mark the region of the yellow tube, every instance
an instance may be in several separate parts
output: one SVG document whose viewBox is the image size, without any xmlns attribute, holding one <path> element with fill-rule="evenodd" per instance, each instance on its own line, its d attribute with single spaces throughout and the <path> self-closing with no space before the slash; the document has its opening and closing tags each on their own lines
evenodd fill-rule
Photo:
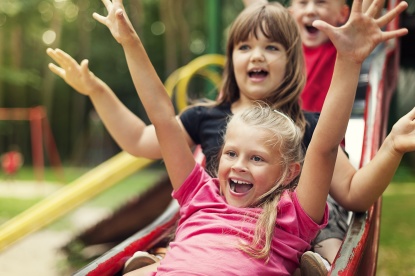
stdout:
<svg viewBox="0 0 415 276">
<path fill-rule="evenodd" d="M 149 165 L 155 161 L 142 158 L 137 158 L 132 156 L 125 152 L 121 152 L 88 172 L 82 176 L 35 205 L 1 225 L 0 226 L 0 251 L 21 238 L 43 227 L 58 218 L 107 189 L 116 183 L 137 171 Z"/>
</svg>

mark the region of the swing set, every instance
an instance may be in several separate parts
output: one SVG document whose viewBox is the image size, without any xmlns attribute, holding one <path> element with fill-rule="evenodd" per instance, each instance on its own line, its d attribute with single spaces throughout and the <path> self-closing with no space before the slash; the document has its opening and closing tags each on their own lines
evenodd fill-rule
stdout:
<svg viewBox="0 0 415 276">
<path fill-rule="evenodd" d="M 41 106 L 29 108 L 0 108 L 0 121 L 29 121 L 32 153 L 34 171 L 36 180 L 40 182 L 44 180 L 44 146 L 49 159 L 49 160 L 57 175 L 60 180 L 63 181 L 63 172 L 59 155 L 53 135 L 48 121 L 45 109 Z M 15 141 L 11 142 L 15 144 Z"/>
</svg>

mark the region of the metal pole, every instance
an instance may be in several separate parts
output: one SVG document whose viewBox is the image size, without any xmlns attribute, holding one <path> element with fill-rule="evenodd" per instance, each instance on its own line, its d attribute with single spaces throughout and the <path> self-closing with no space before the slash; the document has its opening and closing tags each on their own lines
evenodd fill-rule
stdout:
<svg viewBox="0 0 415 276">
<path fill-rule="evenodd" d="M 207 32 L 208 36 L 207 49 L 207 53 L 213 54 L 214 53 L 221 53 L 221 47 L 220 47 L 222 35 L 222 25 L 221 4 L 221 0 L 209 0 L 205 1 L 206 5 L 207 15 L 207 24 L 208 28 Z"/>
</svg>

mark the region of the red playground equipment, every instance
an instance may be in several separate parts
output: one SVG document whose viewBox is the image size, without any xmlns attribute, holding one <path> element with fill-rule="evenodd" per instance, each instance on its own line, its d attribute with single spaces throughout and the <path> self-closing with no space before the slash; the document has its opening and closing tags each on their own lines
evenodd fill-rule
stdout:
<svg viewBox="0 0 415 276">
<path fill-rule="evenodd" d="M 35 177 L 37 181 L 42 181 L 44 178 L 44 152 L 43 147 L 45 146 L 51 165 L 55 168 L 58 178 L 63 181 L 63 172 L 59 155 L 44 108 L 41 105 L 36 107 L 28 108 L 0 108 L 0 120 L 17 121 L 29 121 L 30 125 L 30 130 L 32 151 L 33 165 L 35 173 Z M 2 167 L 6 174 L 11 174 L 16 172 L 22 164 L 23 159 L 18 157 L 18 152 L 11 150 L 3 155 L 2 162 Z"/>
<path fill-rule="evenodd" d="M 10 150 L 2 155 L 1 158 L 1 162 L 2 168 L 7 177 L 12 176 L 18 171 L 23 164 L 23 158 L 21 153 L 17 150 Z"/>
</svg>

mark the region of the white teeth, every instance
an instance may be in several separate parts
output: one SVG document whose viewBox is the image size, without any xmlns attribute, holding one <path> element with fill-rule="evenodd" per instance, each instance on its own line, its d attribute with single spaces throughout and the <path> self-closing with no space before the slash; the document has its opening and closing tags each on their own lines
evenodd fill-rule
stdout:
<svg viewBox="0 0 415 276">
<path fill-rule="evenodd" d="M 251 185 L 251 183 L 239 180 L 237 180 L 231 179 L 231 181 L 237 184 L 243 185 L 241 184 L 247 185 Z"/>
</svg>

